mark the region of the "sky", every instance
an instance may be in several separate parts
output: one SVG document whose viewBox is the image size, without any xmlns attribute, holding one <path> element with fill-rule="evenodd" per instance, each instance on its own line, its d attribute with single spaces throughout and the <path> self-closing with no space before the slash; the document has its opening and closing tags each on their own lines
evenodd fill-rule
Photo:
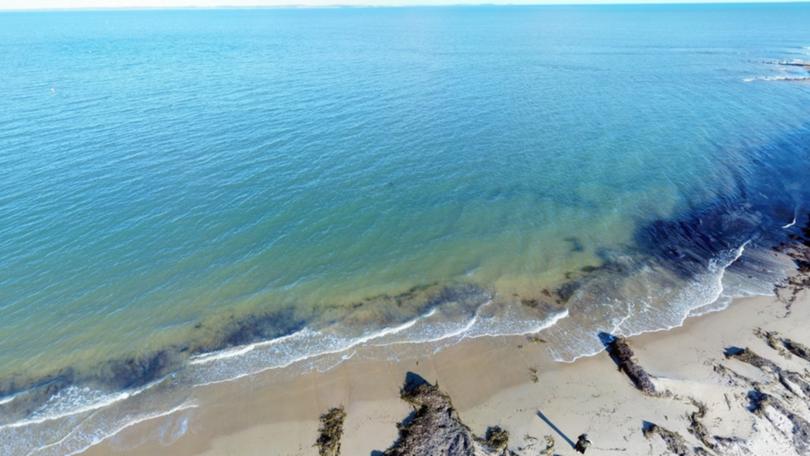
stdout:
<svg viewBox="0 0 810 456">
<path fill-rule="evenodd" d="M 475 4 L 572 4 L 587 3 L 591 4 L 626 3 L 725 3 L 740 2 L 740 0 L 588 0 L 0 0 L 0 10 L 61 9 L 90 8 L 148 8 L 171 7 L 215 7 L 284 6 L 292 5 L 309 6 L 356 5 L 392 6 L 418 5 Z M 772 2 L 785 0 L 755 0 L 759 2 Z"/>
</svg>

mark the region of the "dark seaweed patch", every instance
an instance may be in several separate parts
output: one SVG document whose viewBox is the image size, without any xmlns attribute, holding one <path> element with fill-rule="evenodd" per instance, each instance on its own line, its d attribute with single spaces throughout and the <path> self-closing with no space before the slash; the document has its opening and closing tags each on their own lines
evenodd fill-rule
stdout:
<svg viewBox="0 0 810 456">
<path fill-rule="evenodd" d="M 666 264 L 668 268 L 686 278 L 691 278 L 698 271 L 703 270 L 708 259 L 737 248 L 752 237 L 761 224 L 761 217 L 754 214 L 737 210 L 727 204 L 715 204 L 706 208 L 692 212 L 681 218 L 674 220 L 657 220 L 638 231 L 636 238 L 637 245 L 646 253 Z"/>
<path fill-rule="evenodd" d="M 296 316 L 294 309 L 290 308 L 285 308 L 280 310 L 260 315 L 250 315 L 239 319 L 235 319 L 226 326 L 225 335 L 214 349 L 224 348 L 230 346 L 242 345 L 261 340 L 266 340 L 290 334 L 303 329 L 306 323 L 303 319 Z M 212 351 L 207 349 L 203 351 Z"/>
<path fill-rule="evenodd" d="M 568 237 L 563 240 L 570 244 L 572 253 L 573 252 L 582 252 L 584 251 L 584 247 L 581 241 L 576 237 Z"/>
<path fill-rule="evenodd" d="M 0 405 L 0 411 L 8 411 L 12 407 L 15 415 L 28 415 L 44 404 L 48 399 L 71 385 L 86 385 L 105 390 L 121 390 L 141 387 L 179 370 L 190 356 L 288 335 L 303 329 L 308 322 L 297 316 L 294 309 L 290 307 L 258 314 L 250 314 L 239 317 L 231 315 L 221 327 L 214 329 L 214 335 L 188 344 L 170 346 L 147 354 L 110 360 L 97 365 L 95 369 L 84 371 L 68 368 L 37 379 L 27 379 L 17 375 L 11 376 L 0 384 L 0 398 L 23 393 L 13 403 Z M 416 307 L 419 314 L 448 303 L 458 303 L 471 310 L 478 307 L 483 301 L 491 297 L 491 293 L 478 286 L 467 284 L 443 286 L 434 283 L 412 287 L 401 294 L 379 296 L 375 298 L 397 307 Z M 205 323 L 199 322 L 192 327 L 199 332 L 208 328 Z M 350 306 L 350 311 L 357 307 Z M 381 323 L 397 323 L 397 321 Z"/>
</svg>

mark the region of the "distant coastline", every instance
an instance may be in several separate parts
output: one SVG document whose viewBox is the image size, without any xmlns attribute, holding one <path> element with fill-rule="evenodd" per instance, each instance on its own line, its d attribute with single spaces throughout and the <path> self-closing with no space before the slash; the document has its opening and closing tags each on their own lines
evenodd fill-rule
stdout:
<svg viewBox="0 0 810 456">
<path fill-rule="evenodd" d="M 349 2 L 333 2 L 329 0 L 311 0 L 299 3 L 288 3 L 284 1 L 259 3 L 233 1 L 223 3 L 215 2 L 207 3 L 179 1 L 159 2 L 126 3 L 109 0 L 61 3 L 57 1 L 29 2 L 24 7 L 13 1 L 10 6 L 0 2 L 0 12 L 75 11 L 103 11 L 198 10 L 309 9 L 370 8 L 409 8 L 444 7 L 541 7 L 545 6 L 558 7 L 597 6 L 625 6 L 730 5 L 793 5 L 810 3 L 810 0 L 699 0 L 671 1 L 667 0 L 607 1 L 596 0 L 552 1 L 507 1 L 471 2 L 445 1 L 430 2 L 418 1 L 411 2 L 399 0 L 390 2 L 370 3 L 359 0 L 355 3 Z"/>
</svg>

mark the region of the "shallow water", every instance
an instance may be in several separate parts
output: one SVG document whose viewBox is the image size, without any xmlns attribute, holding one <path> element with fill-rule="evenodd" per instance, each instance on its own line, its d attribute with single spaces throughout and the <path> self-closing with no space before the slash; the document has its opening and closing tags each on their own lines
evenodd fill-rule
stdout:
<svg viewBox="0 0 810 456">
<path fill-rule="evenodd" d="M 542 332 L 556 358 L 566 361 L 599 350 L 598 330 L 631 334 L 678 325 L 688 315 L 722 308 L 733 294 L 769 293 L 785 269 L 767 256 L 768 249 L 802 224 L 807 205 L 810 88 L 801 69 L 773 66 L 775 60 L 810 59 L 810 9 L 807 5 L 656 6 L 63 12 L 0 14 L 0 82 L 0 334 L 0 434 L 3 453 L 18 454 L 49 432 L 57 442 L 76 426 L 88 406 L 117 417 L 92 430 L 102 437 L 124 419 L 186 406 L 178 387 L 230 379 L 330 351 L 338 358 L 358 344 L 401 344 L 418 339 L 448 344 L 465 336 Z M 129 411 L 101 407 L 124 394 Z M 96 438 L 73 432 L 77 448 Z M 36 425 L 38 418 L 65 415 L 58 420 Z M 174 371 L 171 388 L 159 380 Z"/>
</svg>

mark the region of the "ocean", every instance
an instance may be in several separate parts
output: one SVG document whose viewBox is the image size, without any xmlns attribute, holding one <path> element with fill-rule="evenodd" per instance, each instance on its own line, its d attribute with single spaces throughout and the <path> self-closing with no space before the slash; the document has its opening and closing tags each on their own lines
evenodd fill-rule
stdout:
<svg viewBox="0 0 810 456">
<path fill-rule="evenodd" d="M 180 406 L 187 388 L 244 377 L 266 369 L 327 368 L 360 344 L 397 348 L 423 342 L 439 348 L 466 338 L 540 332 L 555 359 L 565 363 L 601 351 L 600 332 L 630 335 L 676 327 L 689 316 L 723 309 L 735 295 L 769 294 L 789 270 L 771 252 L 806 223 L 810 188 L 810 69 L 784 63 L 810 62 L 810 4 L 712 5 L 147 10 L 0 13 L 0 454 L 73 454 L 135 422 Z"/>
</svg>

